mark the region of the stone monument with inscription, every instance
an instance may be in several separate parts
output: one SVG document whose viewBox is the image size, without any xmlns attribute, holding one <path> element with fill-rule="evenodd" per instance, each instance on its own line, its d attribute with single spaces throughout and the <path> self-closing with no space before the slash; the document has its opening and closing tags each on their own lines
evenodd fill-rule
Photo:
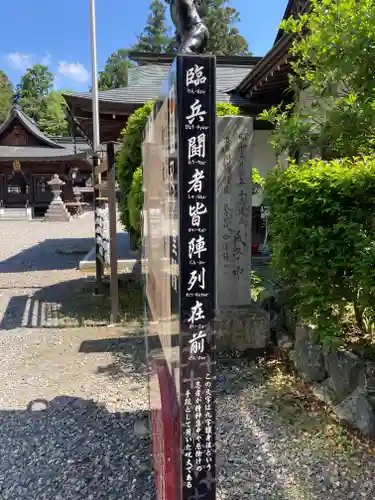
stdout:
<svg viewBox="0 0 375 500">
<path fill-rule="evenodd" d="M 250 305 L 251 229 L 252 182 L 251 173 L 251 149 L 253 130 L 253 121 L 252 117 L 236 116 L 218 117 L 217 124 L 217 214 L 217 287 L 218 307 Z"/>
<path fill-rule="evenodd" d="M 269 344 L 270 330 L 269 314 L 251 302 L 251 272 L 252 244 L 251 235 L 252 227 L 252 160 L 253 118 L 244 116 L 229 116 L 217 118 L 217 166 L 216 170 L 217 208 L 216 244 L 217 248 L 217 309 L 216 320 L 217 348 L 222 349 L 235 349 L 239 351 L 245 351 L 249 349 L 264 349 Z"/>
<path fill-rule="evenodd" d="M 215 359 L 216 345 L 214 327 L 216 304 L 216 139 L 215 58 L 211 56 L 185 55 L 177 56 L 162 93 L 147 124 L 143 146 L 144 209 L 143 214 L 143 255 L 147 312 L 146 341 L 150 369 L 150 393 L 154 459 L 158 500 L 216 500 L 215 463 Z"/>
</svg>

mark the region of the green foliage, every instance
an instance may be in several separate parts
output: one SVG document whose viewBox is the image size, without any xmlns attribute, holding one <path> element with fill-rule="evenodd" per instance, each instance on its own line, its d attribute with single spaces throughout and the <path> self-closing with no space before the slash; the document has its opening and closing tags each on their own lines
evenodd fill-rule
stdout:
<svg viewBox="0 0 375 500">
<path fill-rule="evenodd" d="M 65 110 L 66 104 L 60 92 L 53 90 L 54 75 L 50 72 L 46 66 L 37 64 L 27 69 L 17 86 L 13 96 L 13 102 L 19 106 L 25 114 L 26 114 L 36 122 L 42 131 L 48 135 L 61 136 L 65 136 L 69 135 L 69 125 L 65 117 Z"/>
<path fill-rule="evenodd" d="M 54 76 L 48 69 L 48 67 L 40 64 L 36 64 L 27 70 L 25 74 L 22 77 L 20 82 L 17 86 L 14 96 L 14 102 L 30 117 L 38 123 L 40 116 L 40 112 L 43 99 L 49 94 L 53 87 Z"/>
<path fill-rule="evenodd" d="M 312 11 L 294 20 L 289 18 L 280 25 L 285 31 L 296 35 L 291 50 L 293 74 L 290 78 L 291 89 L 295 92 L 297 102 L 299 90 L 308 90 L 309 98 L 303 102 L 280 106 L 263 113 L 262 117 L 276 126 L 273 142 L 279 152 L 288 149 L 293 155 L 298 151 L 310 156 L 317 153 L 326 159 L 348 156 L 372 154 L 375 142 L 375 78 L 373 69 L 375 64 L 375 3 L 371 0 L 311 0 Z"/>
<path fill-rule="evenodd" d="M 133 174 L 131 189 L 128 196 L 129 222 L 135 234 L 138 234 L 140 239 L 140 234 L 141 214 L 143 203 L 143 175 L 142 168 L 138 167 Z"/>
<path fill-rule="evenodd" d="M 117 177 L 121 192 L 120 211 L 120 215 L 122 223 L 132 236 L 139 238 L 139 231 L 135 231 L 131 223 L 128 202 L 128 195 L 131 190 L 134 172 L 142 165 L 142 154 L 141 149 L 142 145 L 144 128 L 151 113 L 154 106 L 153 101 L 145 104 L 133 113 L 129 118 L 126 126 L 121 135 L 121 140 L 122 144 L 116 159 Z"/>
<path fill-rule="evenodd" d="M 207 6 L 207 13 L 204 19 L 210 34 L 207 50 L 217 55 L 251 55 L 248 48 L 248 43 L 241 35 L 239 31 L 235 26 L 240 22 L 240 14 L 236 9 L 230 6 L 228 0 L 206 0 Z"/>
<path fill-rule="evenodd" d="M 218 102 L 216 105 L 216 113 L 218 117 L 223 116 L 233 116 L 240 115 L 240 111 L 239 107 L 237 107 L 231 104 L 227 103 L 222 103 Z"/>
<path fill-rule="evenodd" d="M 264 284 L 264 278 L 258 274 L 255 270 L 251 270 L 251 297 L 254 302 L 258 301 L 259 296 L 264 289 L 265 289 Z"/>
<path fill-rule="evenodd" d="M 172 39 L 169 35 L 169 30 L 166 24 L 166 6 L 161 0 L 153 0 L 150 5 L 150 13 L 147 20 L 147 24 L 139 37 L 137 43 L 131 47 L 132 51 L 144 52 L 161 53 L 166 52 L 171 45 Z"/>
<path fill-rule="evenodd" d="M 323 343 L 336 345 L 341 341 L 342 329 L 350 310 L 355 314 L 358 327 L 363 329 L 364 312 L 372 323 L 375 317 L 375 253 L 374 224 L 375 198 L 375 159 L 370 157 L 326 161 L 315 159 L 296 166 L 294 162 L 286 170 L 276 166 L 268 175 L 265 188 L 266 200 L 270 213 L 268 224 L 271 239 L 272 259 L 275 270 L 282 282 L 292 288 L 295 306 L 300 315 L 317 326 L 317 331 Z"/>
<path fill-rule="evenodd" d="M 47 135 L 56 136 L 68 136 L 70 132 L 68 122 L 65 116 L 65 110 L 66 104 L 64 99 L 59 91 L 51 91 L 48 95 L 43 98 L 41 103 L 38 121 L 39 128 Z"/>
<path fill-rule="evenodd" d="M 253 194 L 255 194 L 259 192 L 264 185 L 265 181 L 265 179 L 261 177 L 261 176 L 257 168 L 253 167 L 252 170 L 252 190 Z"/>
<path fill-rule="evenodd" d="M 124 49 L 120 49 L 116 52 L 112 53 L 107 60 L 103 71 L 99 73 L 98 84 L 98 88 L 100 91 L 119 88 L 128 86 L 128 70 L 130 66 L 130 62 L 128 58 L 128 51 Z"/>
<path fill-rule="evenodd" d="M 0 124 L 4 122 L 8 115 L 10 111 L 12 103 L 13 87 L 7 76 L 4 72 L 0 70 Z"/>
</svg>

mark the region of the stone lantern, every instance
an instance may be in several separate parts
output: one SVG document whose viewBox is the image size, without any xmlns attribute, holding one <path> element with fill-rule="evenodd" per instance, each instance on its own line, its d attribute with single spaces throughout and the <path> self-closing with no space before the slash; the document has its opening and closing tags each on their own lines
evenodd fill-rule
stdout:
<svg viewBox="0 0 375 500">
<path fill-rule="evenodd" d="M 53 196 L 53 198 L 47 211 L 44 217 L 45 220 L 52 221 L 70 221 L 71 217 L 61 197 L 62 187 L 65 183 L 59 178 L 58 174 L 54 174 L 51 180 L 46 183 L 50 186 Z"/>
</svg>

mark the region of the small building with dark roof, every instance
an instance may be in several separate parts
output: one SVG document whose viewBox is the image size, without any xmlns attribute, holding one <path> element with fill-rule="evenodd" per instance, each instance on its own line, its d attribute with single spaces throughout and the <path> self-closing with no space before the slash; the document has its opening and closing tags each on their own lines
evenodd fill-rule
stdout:
<svg viewBox="0 0 375 500">
<path fill-rule="evenodd" d="M 47 183 L 55 173 L 66 183 L 63 189 L 62 197 L 64 201 L 74 203 L 73 182 L 84 186 L 90 177 L 92 168 L 87 158 L 91 151 L 90 145 L 84 140 L 76 141 L 72 138 L 48 137 L 39 129 L 36 123 L 16 106 L 14 106 L 5 122 L 0 127 L 0 206 L 2 213 L 14 209 L 26 209 L 31 217 L 42 216 L 47 209 L 53 195 Z"/>
</svg>

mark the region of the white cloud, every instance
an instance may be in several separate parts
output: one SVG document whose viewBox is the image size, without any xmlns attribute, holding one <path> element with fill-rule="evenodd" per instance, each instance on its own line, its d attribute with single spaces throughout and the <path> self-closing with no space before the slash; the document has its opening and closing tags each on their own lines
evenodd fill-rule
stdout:
<svg viewBox="0 0 375 500">
<path fill-rule="evenodd" d="M 79 87 L 88 83 L 90 79 L 90 73 L 82 63 L 77 62 L 59 61 L 58 64 L 49 52 L 45 52 L 45 56 L 39 55 L 31 54 L 14 51 L 5 55 L 5 59 L 9 67 L 20 73 L 25 73 L 27 69 L 36 64 L 41 64 L 48 67 L 55 76 L 54 87 L 57 88 L 64 88 L 68 86 Z M 70 83 L 66 82 L 70 79 Z"/>
<path fill-rule="evenodd" d="M 83 64 L 79 63 L 69 63 L 64 61 L 60 61 L 58 68 L 58 73 L 79 83 L 88 83 L 90 75 L 86 68 L 85 68 Z"/>
<path fill-rule="evenodd" d="M 44 65 L 45 66 L 50 66 L 52 64 L 51 55 L 48 51 L 45 56 L 40 60 L 40 64 Z"/>
<path fill-rule="evenodd" d="M 47 66 L 52 65 L 51 54 L 47 52 L 45 56 L 41 57 L 37 57 L 33 54 L 29 54 L 18 52 L 11 52 L 6 55 L 6 59 L 8 63 L 11 68 L 18 71 L 25 72 L 29 68 L 34 65 L 38 63 Z"/>
<path fill-rule="evenodd" d="M 7 54 L 6 58 L 10 67 L 16 70 L 22 71 L 26 71 L 29 67 L 36 63 L 35 62 L 33 55 L 20 53 L 21 52 L 9 52 L 11 53 Z"/>
</svg>

